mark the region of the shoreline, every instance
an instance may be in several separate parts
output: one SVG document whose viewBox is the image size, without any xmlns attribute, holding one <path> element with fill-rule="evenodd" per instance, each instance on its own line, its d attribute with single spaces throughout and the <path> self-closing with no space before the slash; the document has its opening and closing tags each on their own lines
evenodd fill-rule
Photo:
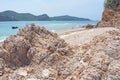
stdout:
<svg viewBox="0 0 120 80">
<path fill-rule="evenodd" d="M 86 30 L 86 28 L 82 27 L 78 27 L 74 28 L 76 27 L 67 29 L 59 30 L 55 30 L 54 33 L 56 33 L 60 36 L 61 35 L 66 35 L 74 32 Z"/>
<path fill-rule="evenodd" d="M 76 37 L 80 37 L 84 38 L 86 37 L 89 38 L 86 36 L 93 35 L 91 36 L 95 35 L 94 36 L 99 34 L 100 33 L 107 31 L 109 31 L 110 28 L 112 30 L 116 28 L 107 27 L 103 28 L 105 27 L 99 28 L 89 28 L 91 29 L 84 27 L 73 27 L 73 28 L 58 30 L 49 30 L 49 31 L 57 34 L 60 38 L 65 40 L 69 42 L 70 40 L 70 44 L 72 39 L 72 44 L 75 40 L 79 39 L 78 40 L 80 39 Z M 1 37 L 0 42 L 1 43 L 8 37 L 9 37 L 8 35 L 7 37 L 3 37 L 3 40 Z M 83 41 L 84 39 L 81 41 L 84 42 L 87 40 Z M 98 31 L 99 32 L 96 31 L 97 29 Z M 79 41 L 78 44 L 80 43 Z"/>
<path fill-rule="evenodd" d="M 74 27 L 72 28 L 59 30 L 48 30 L 51 32 L 59 34 L 58 35 L 58 36 L 62 35 L 66 35 L 71 33 L 79 31 L 86 30 L 86 28 L 82 27 Z M 10 36 L 2 36 L 4 37 L 0 37 L 0 43 L 1 43 L 8 37 Z"/>
<path fill-rule="evenodd" d="M 58 34 L 59 36 L 62 35 L 66 35 L 72 33 L 81 31 L 85 30 L 94 29 L 95 27 L 95 25 L 89 24 L 81 26 L 77 27 L 74 27 L 67 29 L 58 30 L 52 31 Z"/>
<path fill-rule="evenodd" d="M 0 37 L 0 43 L 1 43 L 9 36 L 4 36 L 6 37 Z"/>
<path fill-rule="evenodd" d="M 77 46 L 82 45 L 86 43 L 90 43 L 88 42 L 92 41 L 93 38 L 104 33 L 108 32 L 109 31 L 114 31 L 112 30 L 118 31 L 118 29 L 110 27 L 107 27 L 103 28 L 93 28 L 89 29 L 83 28 L 78 28 L 72 29 L 62 30 L 56 31 L 56 32 L 60 38 L 65 40 L 68 44 L 73 45 L 79 45 Z"/>
</svg>

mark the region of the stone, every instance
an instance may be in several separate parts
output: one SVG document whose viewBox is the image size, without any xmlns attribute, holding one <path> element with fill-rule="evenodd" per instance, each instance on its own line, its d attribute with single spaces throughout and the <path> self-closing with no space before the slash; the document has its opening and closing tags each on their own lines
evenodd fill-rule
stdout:
<svg viewBox="0 0 120 80">
<path fill-rule="evenodd" d="M 11 63 L 11 65 L 17 66 L 21 66 L 29 64 L 29 59 L 27 57 L 27 51 L 28 51 L 30 47 L 30 43 L 22 37 L 21 36 L 17 36 L 13 35 L 15 36 L 11 36 L 5 40 L 3 44 L 3 48 L 8 52 L 5 56 L 5 61 Z"/>
<path fill-rule="evenodd" d="M 59 39 L 59 37 L 55 34 L 57 33 L 54 33 L 50 32 L 43 27 L 36 26 L 30 25 L 32 26 L 26 27 L 25 28 L 20 30 L 16 35 L 12 35 L 5 40 L 2 45 L 3 49 L 0 49 L 1 50 L 5 50 L 6 52 L 4 55 L 4 51 L 0 51 L 1 57 L 3 56 L 5 57 L 3 57 L 6 63 L 9 63 L 8 67 L 9 66 L 16 66 L 18 67 L 28 65 L 33 61 L 37 63 L 40 63 L 45 57 L 51 53 L 54 53 L 55 52 L 57 48 L 61 48 L 66 46 L 67 44 L 63 41 L 65 40 Z"/>
<path fill-rule="evenodd" d="M 97 27 L 114 27 L 119 28 L 120 24 L 120 0 L 113 0 L 113 2 L 107 7 L 105 9 L 103 13 L 101 21 L 95 26 Z M 105 1 L 107 2 L 109 0 Z M 106 4 L 105 3 L 105 5 L 106 5 Z"/>
<path fill-rule="evenodd" d="M 29 79 L 25 79 L 28 80 L 39 80 L 35 78 L 27 78 Z"/>
<path fill-rule="evenodd" d="M 60 39 L 57 35 L 45 29 L 45 28 L 34 25 L 30 25 L 29 27 L 26 27 L 22 29 L 15 35 L 13 35 L 7 38 L 2 44 L 0 48 L 0 80 L 114 80 L 112 79 L 119 80 L 120 78 L 120 61 L 119 63 L 120 57 L 120 31 L 118 30 L 114 30 L 106 32 L 96 36 L 89 42 L 85 44 L 79 46 L 75 45 L 75 46 L 67 44 L 64 40 Z"/>
<path fill-rule="evenodd" d="M 84 27 L 87 29 L 95 28 L 94 27 L 94 25 L 91 25 L 89 24 Z"/>
<path fill-rule="evenodd" d="M 5 63 L 3 59 L 1 57 L 0 60 L 0 75 L 1 77 L 4 73 Z"/>
<path fill-rule="evenodd" d="M 50 73 L 48 69 L 44 69 L 42 72 L 42 77 L 47 77 L 48 78 Z"/>
<path fill-rule="evenodd" d="M 23 76 L 27 76 L 27 70 L 22 69 L 18 69 L 16 72 L 17 74 Z"/>
</svg>

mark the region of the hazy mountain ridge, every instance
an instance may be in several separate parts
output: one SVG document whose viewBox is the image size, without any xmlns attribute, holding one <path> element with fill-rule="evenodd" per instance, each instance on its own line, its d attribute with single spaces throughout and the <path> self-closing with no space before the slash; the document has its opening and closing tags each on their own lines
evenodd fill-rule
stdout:
<svg viewBox="0 0 120 80">
<path fill-rule="evenodd" d="M 90 21 L 90 19 L 84 18 L 80 18 L 67 15 L 61 16 L 50 17 L 46 14 L 38 15 L 38 16 L 28 13 L 18 13 L 13 11 L 7 10 L 9 11 L 0 12 L 0 21 L 53 21 L 51 20 L 58 21 Z"/>
<path fill-rule="evenodd" d="M 80 18 L 72 16 L 66 15 L 62 16 L 59 16 L 51 17 L 51 20 L 58 20 L 56 21 L 67 20 L 67 21 L 74 20 L 72 21 L 77 20 L 90 21 L 90 19 L 84 18 Z"/>
</svg>

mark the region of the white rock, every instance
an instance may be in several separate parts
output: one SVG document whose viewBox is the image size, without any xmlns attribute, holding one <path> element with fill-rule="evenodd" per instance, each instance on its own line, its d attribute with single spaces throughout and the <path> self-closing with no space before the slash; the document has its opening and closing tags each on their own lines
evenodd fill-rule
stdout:
<svg viewBox="0 0 120 80">
<path fill-rule="evenodd" d="M 42 77 L 49 77 L 50 71 L 48 69 L 44 69 L 42 72 Z"/>
<path fill-rule="evenodd" d="M 27 78 L 29 79 L 25 79 L 28 80 L 39 80 L 35 78 Z"/>
<path fill-rule="evenodd" d="M 27 71 L 22 69 L 19 69 L 17 72 L 17 74 L 23 76 L 27 76 Z"/>
</svg>

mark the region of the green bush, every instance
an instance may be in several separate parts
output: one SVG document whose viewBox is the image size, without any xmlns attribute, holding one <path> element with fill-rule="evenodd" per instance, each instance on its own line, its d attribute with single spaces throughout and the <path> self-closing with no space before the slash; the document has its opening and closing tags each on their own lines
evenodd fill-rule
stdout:
<svg viewBox="0 0 120 80">
<path fill-rule="evenodd" d="M 114 0 L 107 0 L 107 2 L 105 4 L 105 8 L 110 7 L 112 5 L 113 1 Z"/>
</svg>

